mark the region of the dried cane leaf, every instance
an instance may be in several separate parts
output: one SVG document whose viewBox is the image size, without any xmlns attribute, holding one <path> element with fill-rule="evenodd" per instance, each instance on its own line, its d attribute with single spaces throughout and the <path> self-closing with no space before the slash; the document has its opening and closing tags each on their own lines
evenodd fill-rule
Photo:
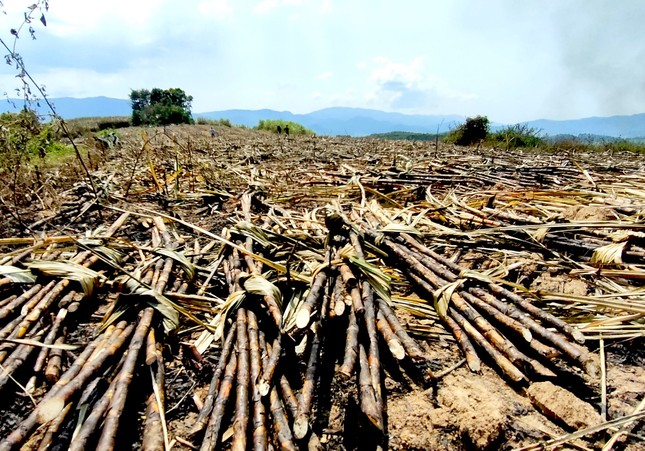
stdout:
<svg viewBox="0 0 645 451">
<path fill-rule="evenodd" d="M 129 289 L 130 293 L 145 298 L 151 306 L 161 313 L 163 317 L 164 332 L 168 333 L 176 329 L 179 325 L 179 314 L 186 316 L 194 322 L 208 329 L 213 329 L 210 325 L 202 321 L 196 317 L 188 310 L 180 305 L 175 303 L 162 294 L 151 288 L 144 285 L 132 277 L 128 277 L 125 283 L 125 287 Z"/>
<path fill-rule="evenodd" d="M 239 221 L 233 228 L 233 230 L 243 236 L 251 238 L 263 247 L 268 248 L 274 247 L 273 243 L 270 241 L 266 232 L 259 227 L 247 221 Z"/>
<path fill-rule="evenodd" d="M 224 340 L 225 338 L 224 330 L 226 322 L 226 319 L 232 311 L 235 311 L 239 306 L 246 298 L 246 291 L 236 291 L 228 296 L 225 302 L 222 306 L 222 312 L 218 314 L 219 320 L 217 323 L 214 333 L 214 338 L 217 340 Z"/>
<path fill-rule="evenodd" d="M 546 237 L 550 229 L 547 227 L 542 227 L 532 232 L 528 231 L 527 233 L 537 242 L 542 243 Z"/>
<path fill-rule="evenodd" d="M 422 235 L 424 234 L 414 227 L 410 225 L 395 223 L 389 223 L 380 229 L 380 232 L 395 233 L 405 233 L 413 235 Z"/>
<path fill-rule="evenodd" d="M 627 244 L 627 241 L 616 243 L 612 243 L 595 249 L 592 256 L 591 261 L 592 264 L 608 265 L 613 264 L 619 264 L 623 263 L 622 259 L 622 255 L 625 248 Z"/>
<path fill-rule="evenodd" d="M 106 246 L 99 246 L 92 249 L 92 252 L 99 254 L 101 256 L 106 260 L 116 265 L 119 265 L 123 262 L 124 254 L 114 249 L 110 248 Z"/>
<path fill-rule="evenodd" d="M 194 264 L 188 260 L 188 258 L 182 254 L 176 251 L 169 249 L 164 248 L 160 248 L 155 250 L 156 253 L 167 257 L 171 258 L 179 263 L 182 267 L 186 276 L 189 280 L 193 279 L 196 273 L 196 268 Z"/>
<path fill-rule="evenodd" d="M 254 274 L 245 279 L 243 284 L 244 288 L 248 293 L 263 296 L 270 296 L 276 301 L 277 305 L 281 307 L 282 303 L 282 298 L 280 290 L 272 283 L 262 276 Z"/>
<path fill-rule="evenodd" d="M 78 345 L 62 344 L 46 344 L 39 341 L 31 339 L 7 338 L 0 341 L 4 341 L 18 344 L 22 344 L 37 347 L 52 349 L 58 349 L 62 350 L 71 351 L 78 349 L 79 347 Z"/>
<path fill-rule="evenodd" d="M 451 283 L 447 284 L 440 288 L 436 290 L 433 294 L 434 302 L 434 306 L 436 311 L 440 318 L 444 319 L 447 315 L 448 307 L 452 296 L 456 289 L 464 283 L 465 279 L 459 279 Z"/>
<path fill-rule="evenodd" d="M 375 265 L 365 260 L 358 257 L 352 245 L 348 244 L 339 251 L 339 256 L 344 259 L 347 259 L 349 263 L 358 269 L 366 278 L 374 291 L 380 298 L 389 303 L 391 302 L 391 278 Z"/>
<path fill-rule="evenodd" d="M 104 278 L 101 274 L 93 270 L 79 264 L 71 262 L 45 261 L 35 261 L 28 264 L 28 267 L 48 276 L 61 277 L 72 280 L 78 281 L 81 285 L 86 296 L 90 296 L 94 290 Z"/>
<path fill-rule="evenodd" d="M 29 270 L 25 270 L 14 266 L 6 265 L 0 265 L 0 275 L 7 277 L 15 283 L 35 283 L 35 278 Z"/>
</svg>

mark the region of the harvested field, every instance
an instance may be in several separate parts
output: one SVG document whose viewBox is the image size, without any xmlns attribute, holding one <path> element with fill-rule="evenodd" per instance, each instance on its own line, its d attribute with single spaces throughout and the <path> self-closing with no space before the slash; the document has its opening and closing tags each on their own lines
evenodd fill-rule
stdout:
<svg viewBox="0 0 645 451">
<path fill-rule="evenodd" d="M 321 137 L 288 137 L 222 126 L 211 139 L 208 125 L 123 130 L 118 148 L 94 149 L 95 141 L 78 141 L 90 154 L 91 186 L 75 160 L 41 174 L 27 171 L 2 184 L 0 259 L 0 449 L 300 449 L 642 449 L 645 443 L 645 288 L 645 159 L 630 153 L 587 153 L 454 147 L 441 144 Z"/>
</svg>

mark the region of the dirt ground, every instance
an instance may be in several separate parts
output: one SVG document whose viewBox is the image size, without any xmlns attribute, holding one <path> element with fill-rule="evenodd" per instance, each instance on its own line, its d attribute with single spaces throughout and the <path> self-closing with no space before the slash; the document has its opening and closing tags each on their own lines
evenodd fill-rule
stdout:
<svg viewBox="0 0 645 451">
<path fill-rule="evenodd" d="M 632 413 L 645 396 L 645 339 L 605 340 L 606 378 L 606 412 L 602 412 L 601 375 L 590 376 L 564 363 L 552 367 L 558 378 L 513 384 L 486 359 L 480 373 L 471 372 L 463 362 L 462 352 L 450 334 L 415 334 L 428 356 L 427 369 L 439 377 L 431 384 L 392 359 L 384 361 L 387 437 L 380 443 L 373 438 L 373 431 L 357 417 L 356 386 L 331 373 L 317 403 L 319 410 L 327 406 L 317 443 L 321 449 L 373 449 L 378 446 L 395 450 L 518 450 Z M 120 130 L 122 148 L 94 153 L 92 167 L 113 195 L 112 206 L 133 206 L 160 209 L 215 233 L 230 223 L 232 198 L 251 185 L 292 209 L 303 210 L 321 207 L 342 197 L 337 189 L 356 173 L 384 180 L 387 194 L 387 179 L 406 171 L 406 161 L 427 168 L 442 164 L 448 167 L 454 154 L 463 162 L 471 161 L 475 170 L 479 161 L 494 156 L 497 150 L 474 150 L 451 147 L 436 148 L 434 143 L 393 142 L 321 137 L 279 139 L 274 136 L 241 129 L 221 127 L 215 140 L 208 139 L 209 126 L 172 127 L 153 144 L 159 179 L 169 180 L 176 171 L 172 161 L 177 150 L 169 136 L 182 144 L 182 199 L 157 192 L 152 178 L 148 176 L 141 129 Z M 199 362 L 185 345 L 195 334 L 169 341 L 164 350 L 166 373 L 166 416 L 174 449 L 197 449 L 200 443 L 192 443 L 188 433 L 196 418 L 220 350 L 214 347 Z M 29 230 L 23 227 L 60 213 L 64 202 L 83 172 L 71 162 L 69 167 L 53 168 L 47 183 L 35 189 L 35 182 L 24 181 L 25 198 L 3 208 L 2 237 L 87 230 L 117 213 L 105 210 L 101 219 L 95 210 L 77 220 L 71 216 L 53 219 Z M 559 293 L 584 297 L 596 289 L 589 279 L 546 264 L 542 255 L 528 250 L 520 257 L 526 263 L 513 274 L 517 281 L 536 293 Z M 429 178 L 423 189 L 444 190 L 470 182 L 474 190 L 519 189 L 519 185 L 507 185 L 492 175 L 485 183 L 475 178 L 468 182 L 466 166 L 463 175 L 452 173 L 450 181 Z M 563 206 L 560 211 L 562 220 L 589 222 L 616 219 L 610 209 L 591 206 Z M 1 436 L 13 429 L 30 405 L 28 398 L 19 396 L 0 413 Z M 604 430 L 571 441 L 559 449 L 600 449 L 614 431 Z M 613 449 L 645 450 L 645 425 L 641 419 L 631 431 L 632 435 L 618 442 Z M 486 269 L 480 262 L 488 257 L 472 249 L 462 252 L 460 263 Z M 437 320 L 424 320 L 399 312 L 413 334 L 420 324 L 443 328 Z M 597 169 L 602 163 L 602 156 L 591 155 L 585 163 Z M 587 340 L 588 349 L 599 356 L 599 340 Z M 407 185 L 392 185 L 391 190 L 407 189 Z M 134 439 L 133 449 L 141 445 Z"/>
</svg>

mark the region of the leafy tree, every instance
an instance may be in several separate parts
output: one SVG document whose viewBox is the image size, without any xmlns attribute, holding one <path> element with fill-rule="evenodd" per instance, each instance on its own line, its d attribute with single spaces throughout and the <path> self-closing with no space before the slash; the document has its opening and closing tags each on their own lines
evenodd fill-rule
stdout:
<svg viewBox="0 0 645 451">
<path fill-rule="evenodd" d="M 481 142 L 483 140 L 487 137 L 489 130 L 489 119 L 485 116 L 468 117 L 465 123 L 460 125 L 449 133 L 446 139 L 448 142 L 452 142 L 458 145 L 463 145 L 465 146 Z"/>
<path fill-rule="evenodd" d="M 145 89 L 137 90 L 132 90 L 130 96 L 132 111 L 132 125 L 163 125 L 172 124 L 193 123 L 193 119 L 191 113 L 191 105 L 193 97 L 186 94 L 182 89 L 176 88 L 172 88 L 165 90 L 157 88 L 150 90 Z"/>
</svg>

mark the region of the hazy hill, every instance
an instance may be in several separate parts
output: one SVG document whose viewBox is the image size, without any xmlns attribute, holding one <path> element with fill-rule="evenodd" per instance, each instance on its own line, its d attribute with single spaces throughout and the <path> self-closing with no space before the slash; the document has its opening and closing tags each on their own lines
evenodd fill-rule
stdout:
<svg viewBox="0 0 645 451">
<path fill-rule="evenodd" d="M 287 111 L 279 112 L 271 110 L 230 110 L 195 113 L 194 116 L 214 119 L 227 118 L 234 123 L 249 126 L 255 126 L 260 119 L 279 119 L 297 122 L 319 134 L 330 135 L 342 135 L 361 136 L 397 130 L 404 130 L 414 132 L 436 133 L 438 127 L 440 132 L 448 130 L 464 120 L 464 116 L 451 115 L 447 116 L 409 115 L 366 109 L 335 107 L 316 111 L 306 114 L 294 114 Z"/>
<path fill-rule="evenodd" d="M 205 112 L 194 112 L 193 116 L 213 119 L 228 118 L 232 123 L 251 127 L 256 126 L 261 119 L 280 119 L 297 122 L 320 134 L 361 136 L 398 131 L 435 134 L 445 132 L 465 120 L 465 116 L 453 115 L 412 115 L 357 108 L 333 107 L 306 114 L 294 114 L 288 111 L 277 111 L 268 109 L 254 110 L 237 109 Z M 540 130 L 545 135 L 576 135 L 584 134 L 628 138 L 645 137 L 645 113 L 628 116 L 594 117 L 560 121 L 543 119 L 527 122 L 529 126 Z M 51 99 L 60 115 L 65 119 L 92 116 L 129 116 L 131 112 L 129 100 L 103 97 L 79 98 L 55 98 Z M 15 106 L 8 102 L 0 102 L 0 112 L 16 110 L 22 108 L 22 100 L 13 99 Z M 46 116 L 49 112 L 42 102 L 37 110 Z M 496 129 L 504 124 L 491 123 Z"/>
<path fill-rule="evenodd" d="M 529 126 L 542 130 L 544 134 L 553 135 L 565 134 L 576 135 L 585 134 L 629 138 L 645 137 L 645 114 L 637 114 L 635 115 L 629 115 L 602 117 L 592 117 L 573 120 L 567 120 L 559 121 L 543 119 L 528 122 Z"/>
</svg>

